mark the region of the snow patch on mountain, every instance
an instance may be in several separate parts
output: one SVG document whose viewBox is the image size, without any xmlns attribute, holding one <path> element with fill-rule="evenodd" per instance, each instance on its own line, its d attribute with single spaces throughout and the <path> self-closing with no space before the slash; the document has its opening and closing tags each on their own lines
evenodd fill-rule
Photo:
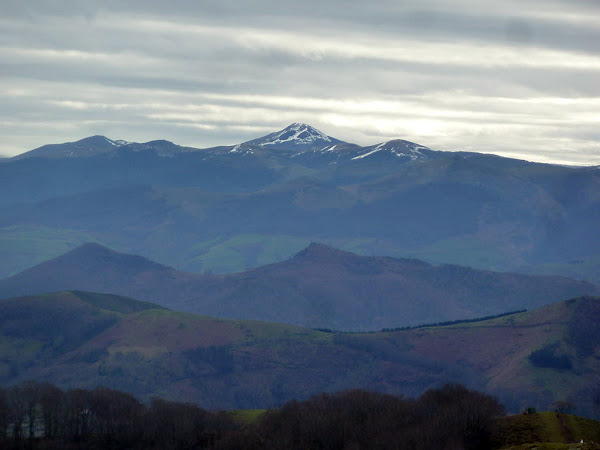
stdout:
<svg viewBox="0 0 600 450">
<path fill-rule="evenodd" d="M 113 140 L 115 141 L 111 141 L 112 145 L 120 146 L 129 145 L 133 143 L 133 142 L 128 141 L 124 140 Z"/>
<path fill-rule="evenodd" d="M 369 156 L 375 153 L 380 151 L 381 149 L 385 144 L 386 143 L 382 143 L 382 144 L 377 145 L 374 149 L 368 152 L 352 158 L 352 160 L 355 160 L 364 158 Z"/>
<path fill-rule="evenodd" d="M 243 144 L 239 144 L 230 149 L 228 153 L 233 153 L 243 155 L 252 154 L 254 153 L 252 149 L 243 147 Z"/>
<path fill-rule="evenodd" d="M 393 140 L 391 141 L 384 142 L 369 148 L 367 152 L 350 159 L 355 160 L 362 159 L 379 152 L 387 152 L 399 157 L 409 157 L 412 161 L 426 156 L 419 150 L 431 150 L 427 147 L 407 141 L 399 140 Z"/>
<path fill-rule="evenodd" d="M 125 140 L 112 140 L 108 138 L 103 136 L 103 137 L 108 144 L 115 147 L 119 147 L 127 145 L 134 144 L 134 142 L 130 142 Z"/>
</svg>

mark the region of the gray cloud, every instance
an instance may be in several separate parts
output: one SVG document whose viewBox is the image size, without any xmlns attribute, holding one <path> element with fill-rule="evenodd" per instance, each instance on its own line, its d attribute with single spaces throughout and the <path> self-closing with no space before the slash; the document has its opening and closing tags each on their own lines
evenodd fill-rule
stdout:
<svg viewBox="0 0 600 450">
<path fill-rule="evenodd" d="M 600 7 L 593 1 L 435 1 L 417 2 L 379 1 L 372 4 L 356 0 L 321 2 L 256 1 L 252 2 L 180 1 L 176 7 L 163 1 L 60 1 L 5 1 L 0 27 L 0 124 L 4 139 L 0 154 L 16 154 L 47 143 L 70 141 L 92 134 L 139 141 L 161 138 L 198 147 L 239 142 L 298 121 L 306 121 L 339 138 L 365 144 L 400 137 L 440 149 L 484 151 L 535 160 L 579 164 L 600 164 L 600 144 L 596 133 L 600 103 L 600 31 L 596 24 Z"/>
</svg>

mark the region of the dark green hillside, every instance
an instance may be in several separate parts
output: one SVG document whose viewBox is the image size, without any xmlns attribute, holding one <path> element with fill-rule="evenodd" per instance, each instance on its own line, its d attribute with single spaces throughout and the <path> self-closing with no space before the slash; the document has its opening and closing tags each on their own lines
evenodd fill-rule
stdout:
<svg viewBox="0 0 600 450">
<path fill-rule="evenodd" d="M 330 392 L 350 388 L 362 388 L 400 395 L 417 396 L 425 390 L 449 382 L 457 382 L 498 395 L 510 411 L 517 412 L 526 407 L 548 409 L 557 401 L 569 401 L 579 414 L 598 414 L 598 337 L 575 332 L 574 322 L 586 327 L 595 323 L 600 307 L 599 298 L 581 298 L 490 320 L 398 331 L 361 334 L 323 332 L 289 325 L 252 321 L 219 319 L 172 311 L 113 296 L 76 292 L 64 292 L 0 301 L 0 385 L 8 385 L 30 379 L 47 380 L 62 387 L 92 387 L 101 385 L 130 392 L 142 399 L 157 395 L 170 399 L 197 402 L 204 407 L 233 409 L 274 407 L 292 398 L 305 398 L 319 392 Z M 571 369 L 536 364 L 530 360 L 532 353 L 552 345 L 555 356 L 570 360 Z"/>
<path fill-rule="evenodd" d="M 494 423 L 492 434 L 493 443 L 496 448 L 533 449 L 533 445 L 525 447 L 520 445 L 539 443 L 535 447 L 541 450 L 546 449 L 566 450 L 570 448 L 583 449 L 595 449 L 600 447 L 600 425 L 598 421 L 563 413 L 551 412 L 539 412 L 541 413 L 515 415 L 497 419 Z M 572 444 L 568 446 L 550 445 L 544 446 L 540 443 Z M 588 445 L 574 447 L 572 443 L 578 443 L 582 440 Z"/>
<path fill-rule="evenodd" d="M 128 298 L 111 295 L 82 292 L 62 292 L 58 293 L 18 298 L 0 301 L 0 379 L 19 379 L 27 374 L 30 367 L 56 364 L 61 355 L 75 350 L 120 321 L 123 314 L 139 311 L 151 308 L 162 309 L 162 307 Z"/>
<path fill-rule="evenodd" d="M 93 336 L 117 322 L 122 315 L 152 309 L 165 309 L 157 305 L 128 298 L 107 294 L 101 294 L 77 291 L 72 291 L 11 299 L 1 301 L 0 328 L 4 336 L 23 338 L 43 339 L 48 336 L 64 340 L 70 346 L 77 346 L 85 339 Z"/>
</svg>

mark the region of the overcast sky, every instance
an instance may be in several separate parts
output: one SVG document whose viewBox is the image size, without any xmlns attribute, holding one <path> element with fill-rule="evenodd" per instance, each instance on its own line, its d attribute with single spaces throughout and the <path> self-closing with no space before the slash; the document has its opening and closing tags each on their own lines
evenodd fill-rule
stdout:
<svg viewBox="0 0 600 450">
<path fill-rule="evenodd" d="M 234 144 L 278 130 L 293 122 L 305 122 L 338 139 L 368 145 L 397 137 L 441 150 L 466 150 L 492 153 L 538 161 L 573 164 L 600 164 L 600 2 L 596 0 L 456 0 L 452 1 L 276 0 L 165 1 L 161 0 L 50 1 L 0 0 L 0 112 L 1 154 L 10 156 L 50 143 L 73 141 L 95 134 L 138 142 L 161 139 L 193 147 Z"/>
</svg>

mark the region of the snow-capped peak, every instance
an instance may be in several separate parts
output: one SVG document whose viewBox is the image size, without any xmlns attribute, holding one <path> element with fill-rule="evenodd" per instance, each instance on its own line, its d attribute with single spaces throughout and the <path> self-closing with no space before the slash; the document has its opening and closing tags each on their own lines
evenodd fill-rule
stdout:
<svg viewBox="0 0 600 450">
<path fill-rule="evenodd" d="M 261 138 L 255 139 L 244 143 L 243 146 L 256 146 L 264 148 L 274 148 L 299 151 L 315 149 L 321 149 L 327 146 L 338 144 L 342 142 L 327 135 L 307 124 L 301 123 L 293 123 L 282 130 L 272 133 Z"/>
<path fill-rule="evenodd" d="M 269 138 L 260 143 L 261 146 L 282 144 L 285 143 L 308 144 L 318 141 L 323 141 L 328 143 L 333 142 L 331 138 L 320 131 L 306 124 L 300 123 L 294 123 L 284 129 L 269 136 Z"/>
</svg>

